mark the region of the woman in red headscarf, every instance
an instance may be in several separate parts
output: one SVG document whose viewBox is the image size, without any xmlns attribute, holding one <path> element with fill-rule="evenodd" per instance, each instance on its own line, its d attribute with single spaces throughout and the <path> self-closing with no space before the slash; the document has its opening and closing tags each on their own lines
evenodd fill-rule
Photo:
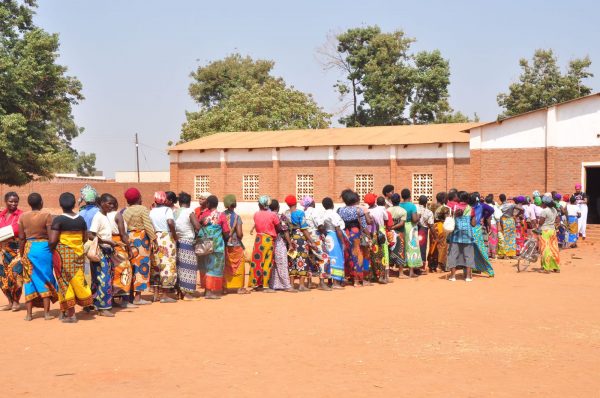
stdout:
<svg viewBox="0 0 600 398">
<path fill-rule="evenodd" d="M 18 311 L 20 307 L 19 302 L 22 293 L 23 281 L 23 269 L 20 258 L 18 255 L 19 245 L 18 237 L 19 235 L 19 220 L 23 210 L 18 209 L 19 197 L 16 192 L 8 192 L 5 196 L 6 207 L 0 214 L 0 227 L 4 228 L 9 227 L 8 231 L 12 232 L 5 235 L 6 239 L 0 242 L 0 285 L 3 292 L 8 300 L 8 304 L 1 310 L 7 310 Z"/>
</svg>

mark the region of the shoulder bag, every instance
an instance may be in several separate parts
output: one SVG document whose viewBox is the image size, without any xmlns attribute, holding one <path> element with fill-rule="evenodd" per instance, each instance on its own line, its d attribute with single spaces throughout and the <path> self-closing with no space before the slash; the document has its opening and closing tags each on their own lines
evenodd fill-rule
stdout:
<svg viewBox="0 0 600 398">
<path fill-rule="evenodd" d="M 199 237 L 195 239 L 194 247 L 194 251 L 197 256 L 205 256 L 214 253 L 214 247 L 212 238 L 204 237 Z M 200 231 L 205 231 L 204 226 Z"/>
<path fill-rule="evenodd" d="M 101 253 L 98 240 L 98 237 L 95 237 L 90 243 L 86 253 L 87 258 L 92 262 L 96 262 L 96 263 L 101 261 Z"/>
<path fill-rule="evenodd" d="M 447 233 L 445 234 L 450 234 L 454 231 L 455 227 L 455 220 L 453 216 L 453 212 L 451 208 L 451 214 L 445 218 L 443 225 L 443 230 Z"/>
</svg>

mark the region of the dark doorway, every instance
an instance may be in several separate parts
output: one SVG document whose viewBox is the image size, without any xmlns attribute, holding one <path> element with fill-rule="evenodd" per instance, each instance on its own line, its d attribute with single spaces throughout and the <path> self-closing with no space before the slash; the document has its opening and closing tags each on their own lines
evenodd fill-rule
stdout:
<svg viewBox="0 0 600 398">
<path fill-rule="evenodd" d="M 586 182 L 585 186 L 588 197 L 588 218 L 587 222 L 591 224 L 600 224 L 600 167 L 586 167 Z"/>
</svg>

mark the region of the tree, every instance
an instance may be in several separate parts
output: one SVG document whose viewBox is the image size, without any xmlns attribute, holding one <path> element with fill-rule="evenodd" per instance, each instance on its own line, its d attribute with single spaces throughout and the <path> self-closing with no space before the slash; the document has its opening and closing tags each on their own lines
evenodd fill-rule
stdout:
<svg viewBox="0 0 600 398">
<path fill-rule="evenodd" d="M 519 81 L 510 85 L 508 93 L 502 93 L 497 96 L 497 102 L 505 111 L 498 116 L 499 119 L 542 108 L 590 94 L 592 89 L 584 85 L 583 80 L 594 76 L 589 70 L 591 63 L 589 57 L 571 60 L 566 73 L 562 74 L 558 65 L 558 60 L 551 49 L 539 49 L 535 51 L 531 64 L 526 58 L 520 59 L 519 63 L 522 70 Z"/>
<path fill-rule="evenodd" d="M 181 140 L 187 141 L 218 132 L 247 131 L 305 129 L 325 128 L 329 126 L 329 114 L 323 112 L 309 95 L 285 86 L 283 82 L 272 80 L 264 84 L 256 84 L 249 89 L 239 88 L 234 91 L 229 98 L 221 102 L 219 106 L 194 112 L 187 113 L 187 120 L 182 129 Z"/>
<path fill-rule="evenodd" d="M 414 124 L 423 124 L 432 123 L 448 114 L 451 110 L 448 100 L 449 99 L 448 86 L 450 83 L 450 75 L 449 62 L 442 57 L 439 49 L 432 52 L 419 52 L 415 57 L 415 84 L 414 95 L 410 109 L 410 118 Z"/>
<path fill-rule="evenodd" d="M 331 115 L 324 112 L 316 103 L 310 94 L 306 94 L 286 85 L 282 79 L 271 76 L 269 73 L 274 65 L 273 61 L 253 60 L 249 57 L 241 57 L 238 53 L 199 68 L 192 76 L 195 80 L 190 86 L 190 94 L 198 102 L 200 110 L 193 112 L 187 112 L 180 137 L 180 141 L 188 141 L 218 132 L 324 128 L 329 126 Z"/>
<path fill-rule="evenodd" d="M 47 33 L 33 24 L 33 11 L 36 6 L 35 0 L 3 0 L 0 4 L 0 183 L 15 185 L 22 185 L 38 178 L 50 178 L 59 165 L 59 160 L 66 150 L 71 148 L 71 140 L 83 131 L 75 124 L 71 111 L 74 104 L 83 99 L 81 92 L 81 83 L 75 78 L 66 75 L 67 68 L 56 63 L 59 45 L 58 35 Z"/>
</svg>

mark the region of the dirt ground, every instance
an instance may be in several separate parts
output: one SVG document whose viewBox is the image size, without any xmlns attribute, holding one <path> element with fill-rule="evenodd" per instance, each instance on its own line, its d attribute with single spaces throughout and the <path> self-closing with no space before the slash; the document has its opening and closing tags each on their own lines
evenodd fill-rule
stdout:
<svg viewBox="0 0 600 398">
<path fill-rule="evenodd" d="M 476 277 L 472 283 L 447 281 L 438 273 L 411 280 L 397 280 L 392 284 L 325 292 L 230 295 L 221 300 L 159 304 L 120 312 L 112 319 L 82 315 L 78 324 L 66 324 L 37 317 L 30 323 L 23 322 L 24 312 L 1 312 L 0 322 L 3 338 L 0 347 L 2 396 L 85 397 L 234 396 L 317 396 L 508 397 L 600 397 L 600 254 L 597 247 L 588 244 L 579 249 L 562 252 L 562 273 L 549 275 L 533 271 L 517 274 L 511 261 L 495 261 L 496 278 Z"/>
</svg>

